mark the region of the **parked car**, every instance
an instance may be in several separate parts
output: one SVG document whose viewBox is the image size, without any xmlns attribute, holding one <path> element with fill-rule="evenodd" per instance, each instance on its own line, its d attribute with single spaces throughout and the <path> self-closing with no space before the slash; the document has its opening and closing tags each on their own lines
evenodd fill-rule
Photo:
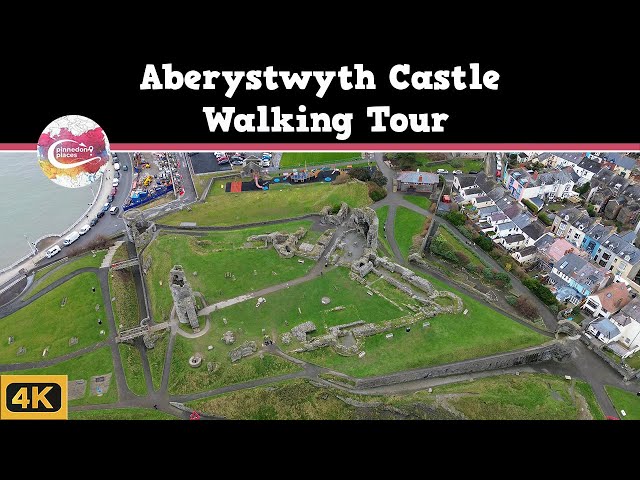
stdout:
<svg viewBox="0 0 640 480">
<path fill-rule="evenodd" d="M 64 239 L 63 244 L 64 246 L 68 246 L 75 242 L 80 236 L 80 235 L 77 231 L 73 231 Z"/>
<path fill-rule="evenodd" d="M 117 170 L 114 174 L 114 178 L 118 178 L 119 180 L 120 176 L 120 172 L 118 171 Z"/>
<path fill-rule="evenodd" d="M 478 172 L 476 171 L 469 171 L 469 174 L 478 174 Z"/>
<path fill-rule="evenodd" d="M 46 258 L 51 258 L 55 255 L 61 251 L 61 249 L 58 245 L 54 245 L 46 251 L 45 256 L 46 254 Z"/>
<path fill-rule="evenodd" d="M 271 165 L 271 161 L 269 159 L 265 159 L 263 158 L 261 162 L 261 167 L 270 167 Z"/>
<path fill-rule="evenodd" d="M 119 184 L 119 179 L 115 178 L 112 183 L 113 188 L 114 187 L 117 187 Z"/>
<path fill-rule="evenodd" d="M 223 157 L 225 155 L 224 152 L 214 152 L 215 157 L 218 158 Z"/>
<path fill-rule="evenodd" d="M 111 192 L 110 190 L 110 195 L 111 195 L 115 196 L 117 192 L 117 187 L 112 187 Z"/>
<path fill-rule="evenodd" d="M 116 162 L 115 164 L 114 162 L 114 168 L 117 172 L 120 168 L 120 164 Z"/>
<path fill-rule="evenodd" d="M 240 166 L 244 165 L 244 161 L 241 159 L 236 159 L 231 161 L 231 165 L 236 166 Z"/>
<path fill-rule="evenodd" d="M 98 222 L 99 221 L 99 217 L 95 217 L 91 220 L 90 225 L 91 227 L 95 226 Z"/>
<path fill-rule="evenodd" d="M 79 235 L 83 235 L 87 233 L 89 231 L 91 227 L 89 224 L 85 224 L 78 230 Z"/>
<path fill-rule="evenodd" d="M 454 175 L 458 174 L 462 174 L 464 173 L 460 170 L 455 170 L 452 172 Z"/>
<path fill-rule="evenodd" d="M 448 170 L 444 169 L 437 169 L 437 172 L 435 173 L 442 174 L 447 174 L 449 173 Z"/>
<path fill-rule="evenodd" d="M 108 202 L 112 202 L 114 199 L 114 195 L 110 195 L 112 194 L 108 195 L 107 200 Z"/>
<path fill-rule="evenodd" d="M 118 213 L 119 209 L 119 207 L 117 206 L 113 206 L 109 211 L 110 214 L 112 215 L 116 215 Z"/>
<path fill-rule="evenodd" d="M 128 167 L 127 165 L 123 165 L 122 170 L 124 171 L 128 171 Z"/>
</svg>

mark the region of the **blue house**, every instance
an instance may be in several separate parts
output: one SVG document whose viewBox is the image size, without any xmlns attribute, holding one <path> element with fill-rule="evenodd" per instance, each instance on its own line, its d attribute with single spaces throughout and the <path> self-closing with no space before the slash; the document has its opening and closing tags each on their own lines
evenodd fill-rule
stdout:
<svg viewBox="0 0 640 480">
<path fill-rule="evenodd" d="M 615 226 L 606 226 L 599 223 L 596 223 L 588 228 L 585 232 L 584 238 L 580 246 L 580 248 L 588 253 L 592 259 L 596 256 L 598 250 L 603 242 L 613 234 L 615 230 Z"/>
</svg>

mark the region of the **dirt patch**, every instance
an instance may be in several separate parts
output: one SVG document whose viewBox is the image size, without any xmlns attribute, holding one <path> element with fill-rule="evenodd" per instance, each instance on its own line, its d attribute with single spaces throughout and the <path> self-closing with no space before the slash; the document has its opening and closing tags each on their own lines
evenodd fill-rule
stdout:
<svg viewBox="0 0 640 480">
<path fill-rule="evenodd" d="M 593 417 L 588 406 L 586 399 L 580 394 L 576 392 L 575 397 L 575 404 L 577 408 L 577 420 L 593 420 Z"/>
</svg>

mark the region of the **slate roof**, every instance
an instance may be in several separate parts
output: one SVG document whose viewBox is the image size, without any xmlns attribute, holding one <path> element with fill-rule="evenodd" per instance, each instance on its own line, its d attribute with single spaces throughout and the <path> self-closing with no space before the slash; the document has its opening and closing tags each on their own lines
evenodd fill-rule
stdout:
<svg viewBox="0 0 640 480">
<path fill-rule="evenodd" d="M 609 339 L 614 338 L 620 334 L 620 331 L 617 326 L 612 323 L 609 319 L 604 318 L 604 319 L 594 322 L 590 325 L 598 331 L 605 337 Z"/>
<path fill-rule="evenodd" d="M 541 198 L 537 197 L 534 197 L 529 199 L 527 199 L 539 208 L 537 209 L 541 209 L 544 205 L 544 201 Z"/>
<path fill-rule="evenodd" d="M 472 195 L 479 195 L 484 193 L 483 190 L 476 186 L 476 187 L 469 188 L 465 190 L 465 196 Z"/>
<path fill-rule="evenodd" d="M 505 187 L 501 185 L 499 185 L 492 189 L 491 191 L 487 192 L 487 197 L 488 196 L 495 201 L 504 198 L 508 195 L 508 193 Z"/>
<path fill-rule="evenodd" d="M 612 234 L 609 238 L 602 243 L 602 246 L 611 251 L 627 262 L 634 264 L 640 261 L 640 249 L 626 241 L 618 234 Z M 630 258 L 627 260 L 627 256 Z"/>
<path fill-rule="evenodd" d="M 498 207 L 494 205 L 490 205 L 492 206 L 489 206 L 478 209 L 478 213 L 481 217 L 485 217 L 491 214 L 492 213 L 499 211 Z"/>
<path fill-rule="evenodd" d="M 624 326 L 633 321 L 640 322 L 640 296 L 633 299 L 625 306 L 621 310 L 614 318 L 618 324 Z"/>
<path fill-rule="evenodd" d="M 476 177 L 476 184 L 480 188 L 486 193 L 492 191 L 496 186 L 496 182 L 492 179 L 487 179 L 485 172 L 480 172 Z"/>
<path fill-rule="evenodd" d="M 496 228 L 500 231 L 513 229 L 516 227 L 515 223 L 511 222 L 506 222 L 495 226 L 497 227 Z"/>
<path fill-rule="evenodd" d="M 586 210 L 573 207 L 568 207 L 557 212 L 557 216 L 563 221 L 571 225 L 573 225 L 575 221 L 579 218 L 584 214 L 588 215 Z"/>
<path fill-rule="evenodd" d="M 537 252 L 537 248 L 534 246 L 530 246 L 522 249 L 518 251 L 522 257 L 526 257 L 530 255 L 538 253 Z"/>
<path fill-rule="evenodd" d="M 633 169 L 636 165 L 636 160 L 623 154 L 616 152 L 608 152 L 601 155 L 604 158 L 614 163 L 619 166 L 629 170 Z"/>
<path fill-rule="evenodd" d="M 498 212 L 496 213 L 491 215 L 491 220 L 492 222 L 496 222 L 508 219 L 510 217 L 507 217 L 504 213 L 500 212 Z"/>
<path fill-rule="evenodd" d="M 546 249 L 554 242 L 556 238 L 550 233 L 544 233 L 539 239 L 535 241 L 535 246 L 539 249 L 546 252 Z"/>
<path fill-rule="evenodd" d="M 485 195 L 484 196 L 480 196 L 476 197 L 475 202 L 478 203 L 483 203 L 491 201 L 493 201 L 491 198 Z"/>
<path fill-rule="evenodd" d="M 460 188 L 466 188 L 471 186 L 475 184 L 476 180 L 476 175 L 456 175 L 457 180 L 460 186 Z"/>
<path fill-rule="evenodd" d="M 606 269 L 601 267 L 597 267 L 586 260 L 573 253 L 568 253 L 561 258 L 554 264 L 554 268 L 576 281 L 579 285 L 593 286 L 597 285 L 603 281 L 607 273 Z"/>
<path fill-rule="evenodd" d="M 546 228 L 541 222 L 536 220 L 526 227 L 522 228 L 523 233 L 535 241 L 539 239 L 545 232 Z"/>
<path fill-rule="evenodd" d="M 534 222 L 534 217 L 530 214 L 528 212 L 524 212 L 513 218 L 512 219 L 513 222 L 521 229 L 522 229 Z"/>
<path fill-rule="evenodd" d="M 606 226 L 599 223 L 595 223 L 589 228 L 585 230 L 585 235 L 590 237 L 600 242 L 604 241 L 615 230 L 615 226 Z"/>
<path fill-rule="evenodd" d="M 521 234 L 512 234 L 508 235 L 504 238 L 506 243 L 509 244 L 521 242 L 521 241 L 525 240 L 525 237 Z"/>
<path fill-rule="evenodd" d="M 423 184 L 437 184 L 439 181 L 439 176 L 435 174 L 427 172 L 422 172 L 404 171 L 399 174 L 397 180 L 404 183 Z"/>
<path fill-rule="evenodd" d="M 569 152 L 545 152 L 538 156 L 539 161 L 542 161 L 554 155 L 557 157 L 561 158 L 577 165 L 585 155 L 583 153 Z"/>
<path fill-rule="evenodd" d="M 577 166 L 586 170 L 594 174 L 597 174 L 600 170 L 602 168 L 599 162 L 590 159 L 585 157 Z"/>
</svg>

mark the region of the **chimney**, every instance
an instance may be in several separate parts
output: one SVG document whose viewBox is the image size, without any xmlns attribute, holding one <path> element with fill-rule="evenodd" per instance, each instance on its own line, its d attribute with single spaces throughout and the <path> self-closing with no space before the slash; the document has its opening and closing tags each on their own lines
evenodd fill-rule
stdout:
<svg viewBox="0 0 640 480">
<path fill-rule="evenodd" d="M 422 175 L 420 175 L 418 181 L 418 183 L 423 183 L 423 179 Z"/>
</svg>

